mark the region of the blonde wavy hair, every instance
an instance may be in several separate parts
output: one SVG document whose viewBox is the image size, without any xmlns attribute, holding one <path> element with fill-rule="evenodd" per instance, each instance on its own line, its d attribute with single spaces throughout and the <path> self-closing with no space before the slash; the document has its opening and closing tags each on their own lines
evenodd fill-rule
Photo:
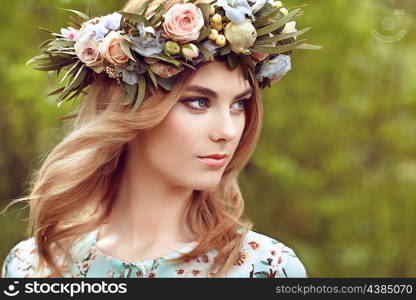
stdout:
<svg viewBox="0 0 416 300">
<path fill-rule="evenodd" d="M 180 73 L 180 78 L 169 92 L 159 89 L 152 95 L 147 94 L 139 109 L 133 114 L 126 113 L 132 107 L 119 105 L 122 90 L 116 81 L 100 74 L 72 116 L 68 134 L 45 157 L 39 169 L 33 172 L 29 181 L 29 195 L 12 200 L 3 212 L 16 202 L 27 201 L 29 208 L 27 236 L 34 237 L 36 245 L 36 253 L 39 258 L 38 271 L 45 267 L 52 271 L 50 277 L 64 277 L 63 272 L 67 263 L 73 261 L 69 250 L 81 237 L 93 231 L 108 220 L 124 168 L 127 146 L 140 132 L 158 125 L 166 116 L 178 99 L 192 71 L 188 69 Z M 244 215 L 244 200 L 237 182 L 238 174 L 251 158 L 261 130 L 263 109 L 258 83 L 253 82 L 253 100 L 246 107 L 246 124 L 239 144 L 216 189 L 209 191 L 200 191 L 194 190 L 193 197 L 186 208 L 185 219 L 191 231 L 199 237 L 199 244 L 191 251 L 173 260 L 179 262 L 185 262 L 195 258 L 214 248 L 219 250 L 211 269 L 212 277 L 223 277 L 229 269 L 236 263 L 245 233 L 254 226 Z M 132 13 L 146 0 L 130 0 L 122 10 Z M 155 0 L 153 8 L 162 1 Z M 64 261 L 62 265 L 57 260 L 63 257 Z"/>
</svg>

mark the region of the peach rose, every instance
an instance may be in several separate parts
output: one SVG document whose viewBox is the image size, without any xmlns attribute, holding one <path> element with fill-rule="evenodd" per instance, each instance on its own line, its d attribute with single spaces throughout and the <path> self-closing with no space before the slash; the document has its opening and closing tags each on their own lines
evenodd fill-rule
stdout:
<svg viewBox="0 0 416 300">
<path fill-rule="evenodd" d="M 186 43 L 197 39 L 204 24 L 204 20 L 203 15 L 199 7 L 192 3 L 180 4 L 176 3 L 167 11 L 165 15 L 163 24 L 164 32 L 167 37 L 171 39 L 182 43 Z"/>
<path fill-rule="evenodd" d="M 93 35 L 87 32 L 84 32 L 79 36 L 74 45 L 75 52 L 79 59 L 89 67 L 95 71 L 95 72 L 100 73 L 104 71 L 105 63 L 103 58 L 99 50 L 99 46 L 95 40 Z"/>
<path fill-rule="evenodd" d="M 152 71 L 156 74 L 164 78 L 168 78 L 180 72 L 181 72 L 181 70 L 173 66 L 166 65 L 159 62 L 155 62 L 149 65 L 149 66 Z"/>
<path fill-rule="evenodd" d="M 123 39 L 119 32 L 114 31 L 110 31 L 105 37 L 101 45 L 100 49 L 102 54 L 107 61 L 115 66 L 119 66 L 123 65 L 127 62 L 129 58 L 123 50 L 121 46 L 122 39 Z"/>
</svg>

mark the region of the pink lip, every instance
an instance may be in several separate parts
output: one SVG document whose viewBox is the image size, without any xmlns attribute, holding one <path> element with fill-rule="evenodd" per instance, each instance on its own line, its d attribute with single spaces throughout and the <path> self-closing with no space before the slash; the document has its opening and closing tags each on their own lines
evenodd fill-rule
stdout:
<svg viewBox="0 0 416 300">
<path fill-rule="evenodd" d="M 201 161 L 209 166 L 214 167 L 222 167 L 225 163 L 225 157 L 220 159 L 213 158 L 209 157 L 199 157 L 199 158 Z"/>
</svg>

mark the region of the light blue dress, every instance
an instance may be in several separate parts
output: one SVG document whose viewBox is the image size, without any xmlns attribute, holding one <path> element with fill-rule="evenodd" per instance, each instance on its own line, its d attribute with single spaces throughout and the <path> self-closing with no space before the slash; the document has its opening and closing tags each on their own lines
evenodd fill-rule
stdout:
<svg viewBox="0 0 416 300">
<path fill-rule="evenodd" d="M 75 263 L 67 267 L 64 273 L 64 277 L 81 278 L 96 277 L 103 278 L 126 278 L 130 277 L 139 278 L 159 278 L 163 277 L 172 278 L 190 277 L 194 278 L 213 277 L 209 270 L 209 268 L 218 252 L 215 248 L 191 261 L 184 263 L 172 263 L 168 259 L 177 257 L 182 253 L 189 252 L 198 242 L 189 243 L 183 248 L 170 254 L 153 259 L 127 263 L 100 251 L 96 246 L 96 240 L 98 229 L 84 236 L 72 249 L 71 253 Z M 245 236 L 243 245 L 240 251 L 239 257 L 224 277 L 243 278 L 268 278 L 272 277 L 279 278 L 303 278 L 308 277 L 306 270 L 292 249 L 280 242 L 266 235 L 253 231 L 248 231 Z M 18 242 L 10 251 L 2 264 L 1 277 L 21 278 L 26 277 L 51 277 L 48 268 L 41 273 L 35 273 L 35 267 L 38 261 L 35 249 L 34 237 Z"/>
</svg>

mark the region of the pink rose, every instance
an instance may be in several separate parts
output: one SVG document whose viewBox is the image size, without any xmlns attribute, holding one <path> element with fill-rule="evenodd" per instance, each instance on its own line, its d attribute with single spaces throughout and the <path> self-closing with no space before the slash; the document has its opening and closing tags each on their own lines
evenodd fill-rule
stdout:
<svg viewBox="0 0 416 300">
<path fill-rule="evenodd" d="M 160 63 L 161 62 L 155 62 L 149 65 L 149 66 L 152 71 L 156 74 L 164 78 L 168 78 L 180 72 L 181 72 L 181 70 L 173 66 L 168 65 Z"/>
<path fill-rule="evenodd" d="M 166 13 L 164 19 L 163 26 L 165 35 L 173 40 L 183 43 L 189 42 L 197 39 L 204 24 L 204 20 L 203 15 L 199 7 L 192 3 L 179 4 L 175 3 Z"/>
<path fill-rule="evenodd" d="M 93 35 L 87 32 L 82 32 L 84 33 L 80 34 L 74 45 L 75 52 L 79 59 L 89 67 L 95 71 L 95 72 L 100 73 L 104 70 L 105 65 L 104 60 L 100 53 L 98 44 L 95 40 Z"/>
<path fill-rule="evenodd" d="M 105 37 L 101 45 L 100 49 L 102 54 L 107 61 L 115 66 L 120 66 L 124 64 L 128 61 L 128 57 L 121 47 L 122 37 L 120 33 L 115 31 L 110 31 Z"/>
</svg>

